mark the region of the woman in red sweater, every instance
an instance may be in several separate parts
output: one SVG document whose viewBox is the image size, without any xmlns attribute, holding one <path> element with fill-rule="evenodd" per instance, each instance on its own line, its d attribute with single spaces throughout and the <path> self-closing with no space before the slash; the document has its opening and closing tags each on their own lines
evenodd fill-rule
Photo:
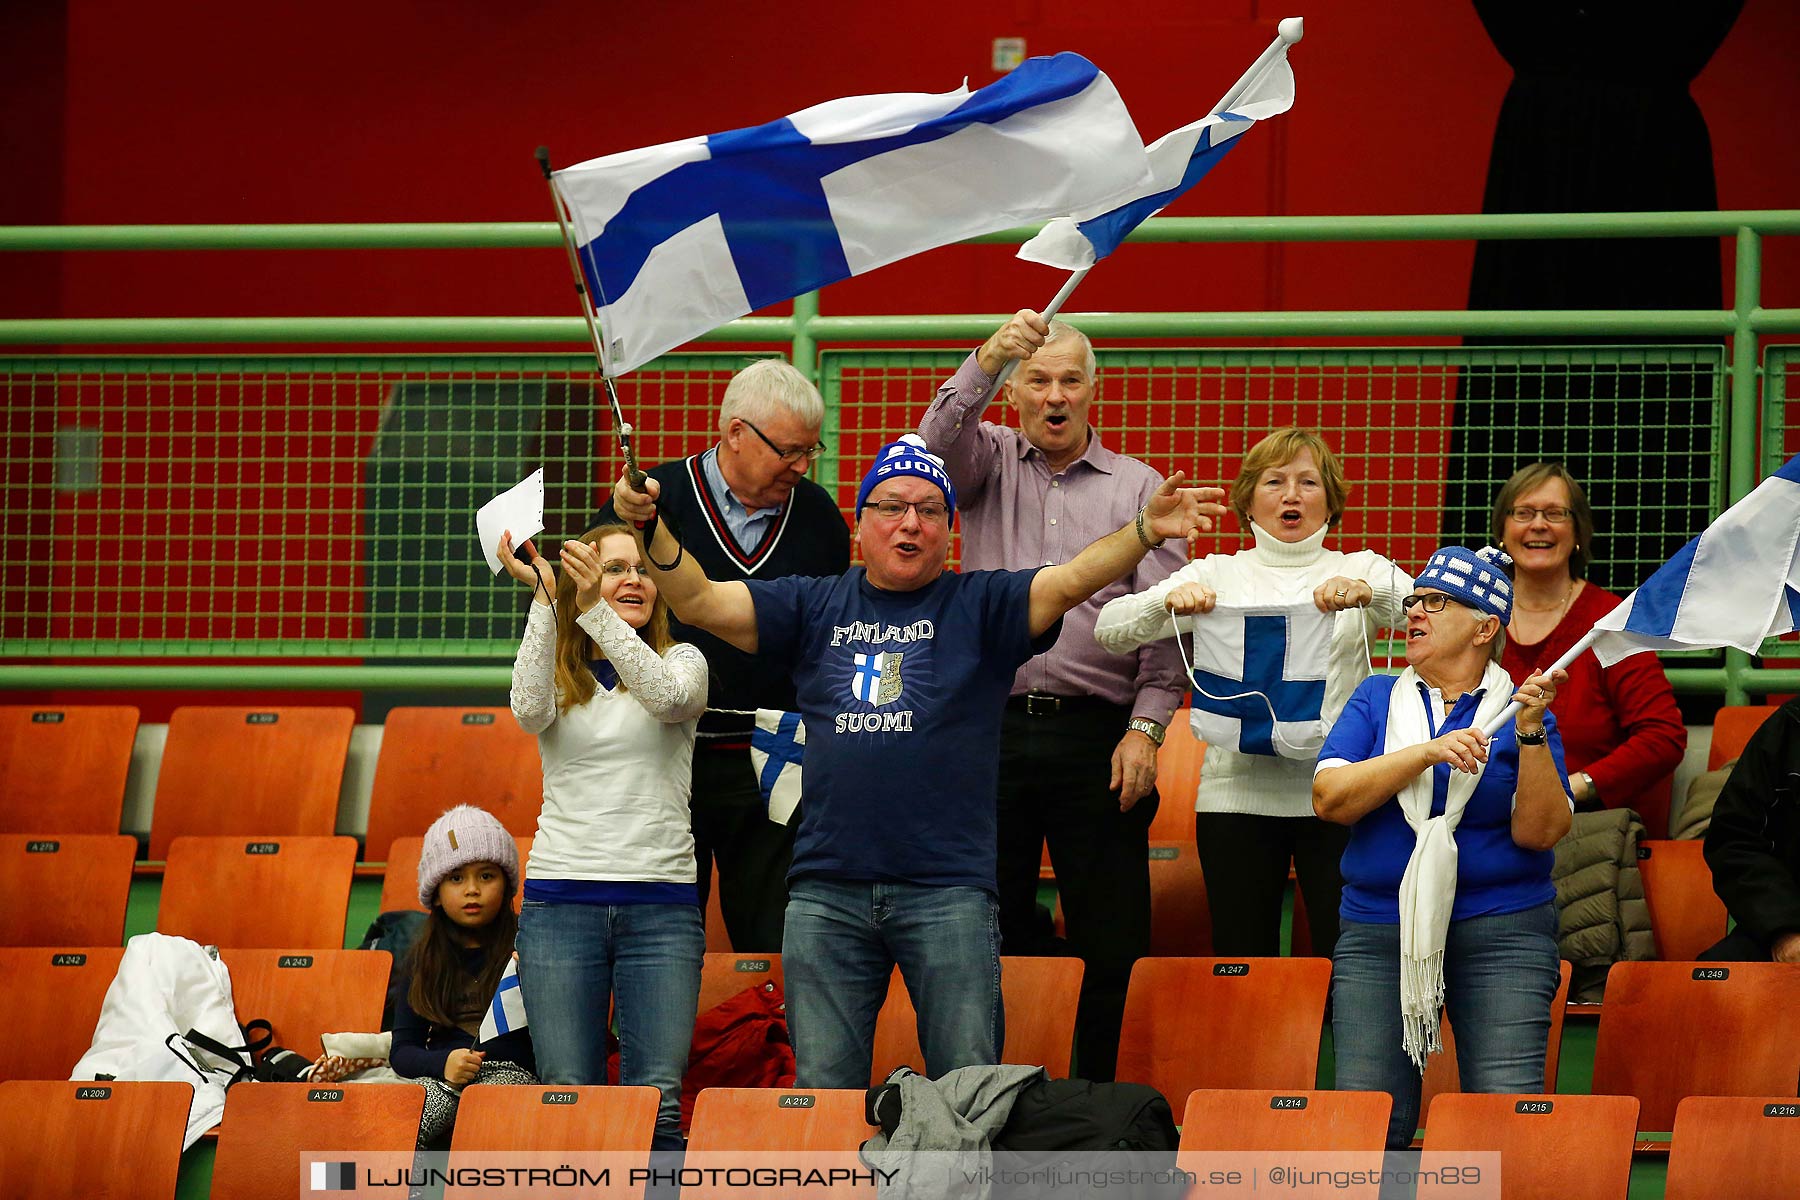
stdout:
<svg viewBox="0 0 1800 1200">
<path fill-rule="evenodd" d="M 1637 654 L 1604 669 L 1590 649 L 1569 665 L 1569 682 L 1559 689 L 1556 713 L 1564 744 L 1569 780 L 1578 809 L 1631 808 L 1639 813 L 1651 838 L 1667 837 L 1672 774 L 1686 748 L 1686 732 L 1667 678 L 1654 654 Z M 1492 513 L 1492 537 L 1515 562 L 1515 600 L 1501 665 L 1518 682 L 1554 662 L 1622 599 L 1583 578 L 1594 549 L 1594 519 L 1581 485 L 1560 463 L 1537 463 L 1518 470 L 1502 487 Z"/>
</svg>

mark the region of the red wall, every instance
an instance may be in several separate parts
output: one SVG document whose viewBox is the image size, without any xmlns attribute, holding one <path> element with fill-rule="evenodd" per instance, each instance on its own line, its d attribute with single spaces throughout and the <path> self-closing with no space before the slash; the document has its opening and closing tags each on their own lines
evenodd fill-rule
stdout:
<svg viewBox="0 0 1800 1200">
<path fill-rule="evenodd" d="M 530 152 L 543 142 L 564 162 L 766 119 L 827 98 L 863 91 L 932 90 L 988 82 L 991 38 L 1023 35 L 1032 54 L 1075 48 L 1111 73 L 1148 139 L 1206 109 L 1270 38 L 1283 9 L 1247 0 L 1144 0 L 1123 9 L 1086 0 L 864 6 L 805 0 L 758 6 L 698 2 L 486 4 L 459 0 L 248 4 L 195 0 L 176 7 L 66 0 L 66 31 L 41 16 L 55 5 L 5 5 L 0 41 L 30 48 L 2 95 L 39 133 L 0 143 L 0 176 L 24 185 L 13 201 L 66 223 L 541 220 L 550 209 Z M 1295 109 L 1243 148 L 1173 214 L 1466 212 L 1478 210 L 1493 125 L 1510 74 L 1467 4 L 1451 0 L 1317 0 L 1303 5 L 1309 34 L 1293 56 L 1300 94 Z M 39 287 L 38 315 L 564 313 L 569 303 L 559 250 L 460 253 L 77 255 L 61 264 L 62 297 Z M 1467 295 L 1467 245 L 1128 248 L 1085 284 L 1077 309 L 1458 308 Z M 1800 101 L 1800 12 L 1787 0 L 1754 0 L 1694 90 L 1712 128 L 1723 208 L 1800 205 L 1800 161 L 1783 149 Z M 1041 302 L 1060 280 L 1052 270 L 1012 260 L 1009 247 L 942 250 L 826 292 L 827 312 L 1000 311 Z M 1800 257 L 1780 243 L 1771 250 L 1771 301 L 1800 304 Z M 60 154 L 38 145 L 60 118 Z"/>
<path fill-rule="evenodd" d="M 857 6 L 819 0 L 754 5 L 671 1 L 491 4 L 467 0 L 149 5 L 111 0 L 0 4 L 0 223 L 209 223 L 548 220 L 549 200 L 530 153 L 542 142 L 563 162 L 757 122 L 842 94 L 986 84 L 993 37 L 1025 36 L 1030 54 L 1078 49 L 1111 74 L 1148 140 L 1206 110 L 1269 40 L 1283 9 L 1248 0 L 1143 0 L 1121 9 L 1087 0 Z M 1510 76 L 1468 4 L 1455 0 L 1316 0 L 1293 6 L 1308 18 L 1307 38 L 1293 53 L 1299 101 L 1170 211 L 1172 215 L 1472 212 L 1479 209 L 1493 125 Z M 559 249 L 443 252 L 0 255 L 0 316 L 558 314 L 570 311 L 565 261 Z M 1085 283 L 1074 310 L 1162 310 L 1458 308 L 1465 302 L 1472 247 L 1459 244 L 1126 247 Z M 1693 91 L 1711 125 L 1722 208 L 1800 207 L 1800 158 L 1787 149 L 1800 98 L 1800 10 L 1789 0 L 1753 0 Z M 1013 259 L 1010 247 L 946 248 L 827 290 L 826 312 L 998 312 L 1042 304 L 1061 274 Z M 1800 306 L 1800 237 L 1768 243 L 1764 303 Z"/>
</svg>

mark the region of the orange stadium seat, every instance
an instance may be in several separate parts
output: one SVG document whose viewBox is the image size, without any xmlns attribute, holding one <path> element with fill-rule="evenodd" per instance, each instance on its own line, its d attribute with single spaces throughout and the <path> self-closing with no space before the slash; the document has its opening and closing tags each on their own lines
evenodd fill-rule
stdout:
<svg viewBox="0 0 1800 1200">
<path fill-rule="evenodd" d="M 776 954 L 742 954 L 708 951 L 704 955 L 697 1011 L 702 1014 L 748 988 L 771 983 L 779 989 L 783 981 L 780 956 Z"/>
<path fill-rule="evenodd" d="M 1051 1079 L 1068 1077 L 1075 1019 L 1085 964 L 1079 958 L 1002 956 L 1002 994 L 1006 1037 L 1000 1060 L 1008 1064 L 1043 1065 Z M 898 968 L 891 975 L 889 992 L 876 1024 L 871 1086 L 881 1083 L 896 1068 L 904 1065 L 925 1073 L 925 1063 L 917 1032 L 917 1014 Z"/>
<path fill-rule="evenodd" d="M 1468 1152 L 1489 1151 L 1500 1153 L 1500 1200 L 1536 1200 L 1550 1196 L 1562 1200 L 1623 1200 L 1628 1193 L 1639 1104 L 1634 1097 L 1610 1095 L 1519 1095 L 1455 1093 L 1438 1096 L 1425 1137 L 1417 1200 L 1452 1200 L 1469 1195 L 1472 1187 L 1459 1176 L 1453 1183 L 1444 1177 L 1447 1168 L 1465 1166 Z"/>
<path fill-rule="evenodd" d="M 1703 842 L 1696 840 L 1645 840 L 1639 843 L 1638 863 L 1659 958 L 1668 961 L 1692 961 L 1728 934 L 1728 913 L 1712 887 L 1711 871 L 1703 855 Z"/>
<path fill-rule="evenodd" d="M 66 1080 L 91 1044 L 103 1002 L 123 955 L 122 945 L 100 947 L 0 948 L 0 977 L 8 981 L 11 1040 L 7 1053 L 0 1055 L 0 1079 Z"/>
<path fill-rule="evenodd" d="M 582 1192 L 582 1196 L 613 1196 L 635 1200 L 644 1195 L 643 1184 L 629 1182 L 628 1168 L 647 1166 L 660 1096 L 657 1088 L 633 1086 L 510 1086 L 472 1086 L 463 1092 L 452 1137 L 450 1164 L 456 1169 L 459 1154 L 490 1152 L 549 1155 L 596 1153 L 623 1156 L 606 1160 L 611 1170 L 609 1187 Z M 452 1185 L 444 1191 L 444 1200 L 474 1200 L 513 1193 L 491 1188 L 468 1188 Z M 532 1194 L 521 1188 L 520 1197 Z"/>
<path fill-rule="evenodd" d="M 372 787 L 364 858 L 384 862 L 396 837 L 421 836 L 441 813 L 458 804 L 473 804 L 493 814 L 515 837 L 533 836 L 542 800 L 542 777 L 536 737 L 523 731 L 507 708 L 403 707 L 392 709 L 386 718 Z"/>
<path fill-rule="evenodd" d="M 704 1167 L 708 1155 L 757 1153 L 757 1166 L 867 1172 L 857 1155 L 861 1143 L 874 1133 L 864 1116 L 865 1092 L 860 1089 L 830 1090 L 708 1088 L 697 1096 L 688 1144 L 686 1166 Z M 682 1200 L 725 1200 L 742 1195 L 742 1188 L 719 1182 L 682 1188 Z M 818 1187 L 758 1188 L 756 1194 L 767 1200 L 803 1200 Z M 850 1196 L 875 1197 L 875 1187 L 857 1182 L 831 1191 Z"/>
<path fill-rule="evenodd" d="M 1182 1120 L 1179 1165 L 1190 1170 L 1193 1156 L 1203 1153 L 1277 1151 L 1383 1151 L 1392 1100 L 1385 1092 L 1245 1089 L 1199 1089 L 1188 1095 Z"/>
<path fill-rule="evenodd" d="M 1211 955 L 1213 949 L 1208 895 L 1191 828 L 1185 841 L 1152 842 L 1148 848 L 1151 895 L 1151 929 L 1150 950 L 1152 955 L 1170 957 Z"/>
<path fill-rule="evenodd" d="M 122 941 L 137 841 L 122 834 L 85 834 L 50 836 L 0 834 L 0 946 L 110 945 Z"/>
<path fill-rule="evenodd" d="M 328 835 L 334 832 L 340 787 L 354 719 L 348 708 L 308 707 L 256 708 L 183 706 L 172 713 L 156 788 L 149 851 L 150 859 L 165 859 L 175 836 L 249 835 L 253 836 Z"/>
<path fill-rule="evenodd" d="M 157 931 L 223 947 L 335 949 L 342 948 L 357 844 L 349 837 L 285 837 L 256 840 L 239 837 L 180 837 L 172 842 L 162 887 Z"/>
<path fill-rule="evenodd" d="M 1791 1200 L 1800 1194 L 1800 1103 L 1791 1093 L 1754 1097 L 1687 1097 L 1677 1105 L 1664 1194 L 1665 1200 L 1711 1200 L 1725 1194 L 1733 1200 Z"/>
<path fill-rule="evenodd" d="M 1793 1095 L 1800 1076 L 1800 1022 L 1791 1018 L 1800 1011 L 1800 964 L 1746 963 L 1619 962 L 1610 969 L 1599 1024 L 1592 1076 L 1593 1093 L 1637 1096 L 1642 1106 L 1639 1129 L 1660 1132 L 1672 1129 L 1678 1102 L 1686 1096 Z"/>
<path fill-rule="evenodd" d="M 185 1082 L 68 1081 L 14 1080 L 0 1084 L 0 1180 L 9 1200 L 66 1200 L 71 1197 L 117 1200 L 166 1200 L 175 1194 L 193 1087 Z"/>
<path fill-rule="evenodd" d="M 333 1161 L 354 1157 L 354 1152 L 386 1152 L 400 1157 L 394 1165 L 408 1166 L 417 1141 L 425 1094 L 422 1087 L 405 1085 L 359 1085 L 254 1084 L 232 1087 L 228 1092 L 213 1165 L 211 1193 L 213 1200 L 245 1200 L 330 1193 L 313 1189 L 304 1154 L 332 1153 Z"/>
<path fill-rule="evenodd" d="M 129 706 L 7 706 L 0 706 L 0 832 L 38 834 L 118 834 L 134 739 L 139 721 L 139 709 Z"/>
<path fill-rule="evenodd" d="M 1195 833 L 1194 806 L 1207 743 L 1195 738 L 1189 721 L 1190 709 L 1177 709 L 1170 720 L 1164 742 L 1157 755 L 1157 787 L 1159 795 L 1159 806 L 1148 835 L 1152 841 L 1194 843 Z"/>
<path fill-rule="evenodd" d="M 1186 1096 L 1195 1090 L 1248 1088 L 1302 1091 L 1314 1088 L 1331 967 L 1329 960 L 1313 958 L 1142 958 L 1133 966 L 1122 1026 L 1116 1074 L 1120 1080 L 1151 1084 L 1166 1096 Z"/>
<path fill-rule="evenodd" d="M 235 1010 L 241 1024 L 260 1018 L 271 1022 L 274 1042 L 311 1059 L 322 1053 L 321 1034 L 378 1031 L 392 962 L 389 952 L 376 950 L 276 950 L 239 948 L 222 950 L 221 957 L 231 975 Z"/>
<path fill-rule="evenodd" d="M 1715 770 L 1741 755 L 1749 739 L 1762 723 L 1777 711 L 1778 706 L 1773 705 L 1723 706 L 1715 716 L 1711 743 L 1708 756 L 1708 770 Z"/>
</svg>

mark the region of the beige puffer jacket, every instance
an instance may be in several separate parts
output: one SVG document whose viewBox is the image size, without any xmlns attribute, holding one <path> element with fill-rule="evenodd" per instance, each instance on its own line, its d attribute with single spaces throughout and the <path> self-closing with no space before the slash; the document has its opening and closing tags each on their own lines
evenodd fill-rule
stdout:
<svg viewBox="0 0 1800 1200">
<path fill-rule="evenodd" d="M 1637 859 L 1637 847 L 1646 830 L 1633 810 L 1622 809 L 1575 813 L 1571 830 L 1556 846 L 1552 875 L 1559 912 L 1559 949 L 1573 967 L 1569 1001 L 1595 1004 L 1602 999 L 1607 971 L 1613 962 L 1649 960 L 1656 955 Z"/>
</svg>

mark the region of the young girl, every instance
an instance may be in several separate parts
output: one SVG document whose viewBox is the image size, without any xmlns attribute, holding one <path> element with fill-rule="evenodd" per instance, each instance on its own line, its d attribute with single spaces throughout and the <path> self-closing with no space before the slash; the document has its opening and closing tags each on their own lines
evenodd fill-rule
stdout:
<svg viewBox="0 0 1800 1200">
<path fill-rule="evenodd" d="M 480 1026 L 513 953 L 517 924 L 511 903 L 519 885 L 519 864 L 515 840 L 494 816 L 481 809 L 463 804 L 442 814 L 425 834 L 418 870 L 418 898 L 429 913 L 425 927 L 406 959 L 410 980 L 395 1009 L 390 1060 L 394 1071 L 426 1082 L 427 1101 L 420 1134 L 420 1146 L 437 1147 L 450 1131 L 462 1086 L 471 1083 L 534 1083 L 533 1047 L 524 1028 L 478 1044 Z"/>
<path fill-rule="evenodd" d="M 544 779 L 544 797 L 524 891 L 519 933 L 520 981 L 542 1079 L 551 1084 L 604 1084 L 609 996 L 616 1010 L 621 1084 L 658 1086 L 662 1093 L 655 1136 L 656 1149 L 680 1149 L 679 1094 L 692 1036 L 704 950 L 689 807 L 691 764 L 696 723 L 706 704 L 708 672 L 702 653 L 669 637 L 667 606 L 642 568 L 635 540 L 625 526 L 608 524 L 563 544 L 561 580 L 527 542 L 530 564 L 515 557 L 509 532 L 497 551 L 508 571 L 534 594 L 513 677 L 511 707 L 522 728 L 538 736 Z"/>
</svg>

